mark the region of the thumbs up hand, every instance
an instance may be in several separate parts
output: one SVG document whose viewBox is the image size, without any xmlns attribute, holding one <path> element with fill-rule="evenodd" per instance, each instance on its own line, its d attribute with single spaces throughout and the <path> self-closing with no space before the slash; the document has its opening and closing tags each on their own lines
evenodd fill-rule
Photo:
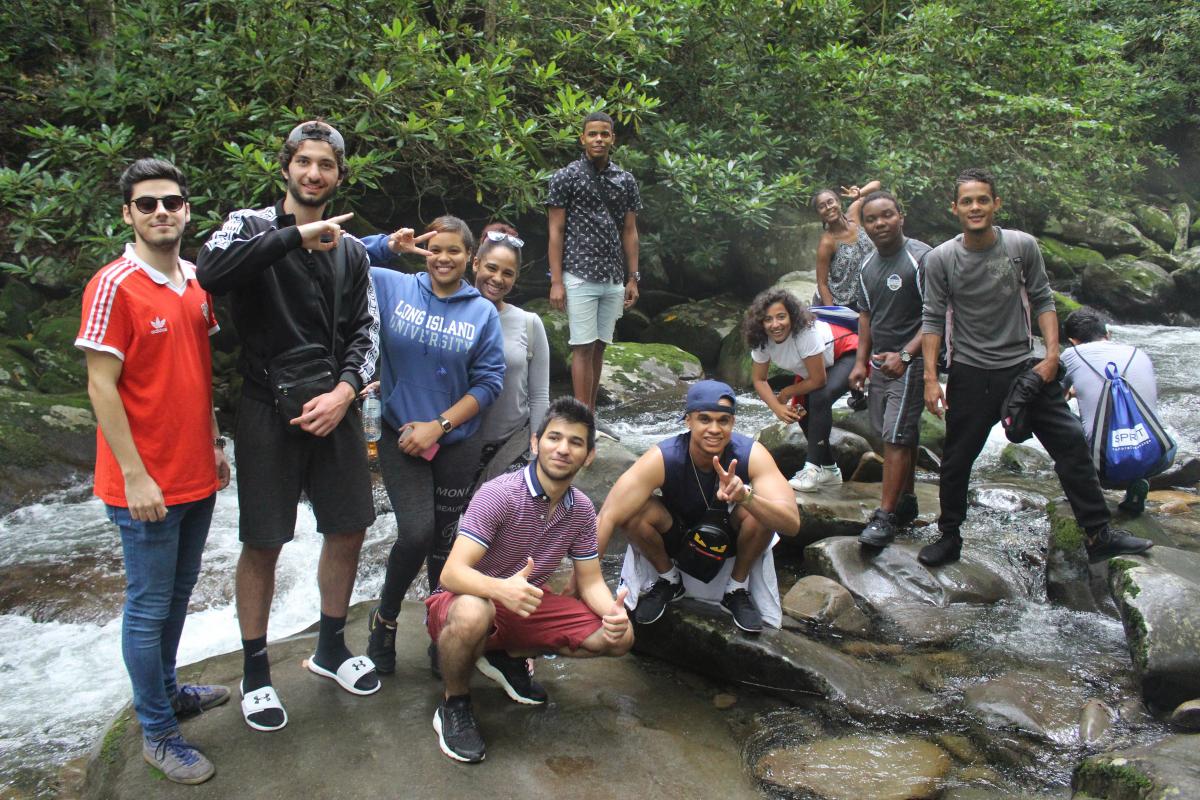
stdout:
<svg viewBox="0 0 1200 800">
<path fill-rule="evenodd" d="M 628 587 L 621 587 L 609 611 L 602 617 L 603 635 L 606 641 L 614 644 L 618 643 L 624 638 L 629 627 L 629 618 L 624 602 L 628 594 Z"/>
<path fill-rule="evenodd" d="M 529 617 L 539 606 L 543 596 L 543 591 L 529 583 L 528 579 L 533 572 L 535 566 L 532 558 L 527 558 L 527 563 L 522 569 L 512 576 L 500 582 L 497 598 L 506 608 L 522 617 Z"/>
</svg>

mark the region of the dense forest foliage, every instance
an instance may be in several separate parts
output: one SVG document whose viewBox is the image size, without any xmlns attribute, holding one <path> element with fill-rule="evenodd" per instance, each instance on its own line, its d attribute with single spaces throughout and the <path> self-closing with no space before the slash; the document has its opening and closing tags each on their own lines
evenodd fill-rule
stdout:
<svg viewBox="0 0 1200 800">
<path fill-rule="evenodd" d="M 667 264 L 702 265 L 723 257 L 730 239 L 805 204 L 814 187 L 880 178 L 916 211 L 944 213 L 951 178 L 963 165 L 987 165 L 999 175 L 1011 221 L 1030 223 L 1077 203 L 1096 204 L 1129 191 L 1143 173 L 1191 157 L 1200 98 L 1200 6 L 1191 0 L 632 0 L 623 3 L 564 0 L 83 0 L 16 0 L 0 7 L 0 270 L 43 283 L 109 261 L 125 238 L 114 179 L 132 158 L 154 154 L 174 159 L 192 178 L 194 230 L 186 252 L 232 208 L 270 202 L 281 186 L 276 157 L 283 134 L 297 121 L 321 114 L 347 133 L 351 172 L 338 204 L 357 212 L 360 231 L 431 218 L 449 208 L 472 219 L 536 214 L 551 171 L 575 156 L 579 121 L 592 108 L 616 117 L 621 141 L 614 159 L 639 177 L 645 201 L 643 251 Z"/>
</svg>

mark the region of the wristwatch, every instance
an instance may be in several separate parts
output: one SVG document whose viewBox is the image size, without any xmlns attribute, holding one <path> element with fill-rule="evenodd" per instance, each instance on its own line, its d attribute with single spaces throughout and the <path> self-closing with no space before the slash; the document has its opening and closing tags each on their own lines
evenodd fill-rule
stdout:
<svg viewBox="0 0 1200 800">
<path fill-rule="evenodd" d="M 448 433 L 452 431 L 453 425 L 450 421 L 443 416 L 439 415 L 436 420 L 441 427 L 444 433 Z"/>
<path fill-rule="evenodd" d="M 629 274 L 627 281 L 632 280 L 637 283 L 640 283 L 640 271 L 636 271 Z"/>
<path fill-rule="evenodd" d="M 227 444 L 227 440 L 225 437 L 219 436 L 213 439 L 213 447 L 218 448 L 224 450 Z"/>
<path fill-rule="evenodd" d="M 899 358 L 902 363 L 906 364 L 910 363 L 913 357 L 911 353 L 906 350 L 902 349 L 899 354 Z"/>
</svg>

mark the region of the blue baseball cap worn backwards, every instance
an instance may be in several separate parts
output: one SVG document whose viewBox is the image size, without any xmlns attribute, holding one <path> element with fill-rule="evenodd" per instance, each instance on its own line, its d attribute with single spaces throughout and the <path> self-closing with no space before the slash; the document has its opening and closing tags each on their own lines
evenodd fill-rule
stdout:
<svg viewBox="0 0 1200 800">
<path fill-rule="evenodd" d="M 697 382 L 690 387 L 686 396 L 685 414 L 704 411 L 736 414 L 736 396 L 734 391 L 728 384 L 714 380 L 703 380 Z M 728 397 L 729 405 L 723 405 L 720 401 Z"/>
</svg>

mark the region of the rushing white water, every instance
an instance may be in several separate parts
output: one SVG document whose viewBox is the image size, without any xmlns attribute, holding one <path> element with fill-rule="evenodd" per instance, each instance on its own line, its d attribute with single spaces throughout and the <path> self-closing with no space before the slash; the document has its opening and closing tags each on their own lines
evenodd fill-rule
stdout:
<svg viewBox="0 0 1200 800">
<path fill-rule="evenodd" d="M 73 612 L 47 615 L 0 614 L 0 747 L 0 787 L 18 780 L 27 785 L 41 781 L 58 763 L 85 752 L 111 717 L 129 699 L 130 691 L 120 654 L 119 573 L 120 541 L 97 499 L 73 503 L 71 493 L 20 509 L 0 520 L 0 569 L 20 567 L 70 568 L 69 577 L 45 591 L 65 598 L 77 593 L 84 597 Z M 232 601 L 234 569 L 238 555 L 236 489 L 232 486 L 219 495 L 199 583 L 196 587 L 179 654 L 180 665 L 239 648 L 240 642 Z M 1195 354 L 1200 345 L 1200 330 L 1143 326 L 1113 326 L 1113 338 L 1145 348 L 1157 367 L 1161 415 L 1180 442 L 1180 458 L 1200 456 L 1200 405 Z M 979 649 L 1018 649 L 1037 659 L 1075 661 L 1087 656 L 1072 649 L 1071 642 L 1088 641 L 1087 653 L 1119 651 L 1123 645 L 1119 623 L 1089 615 L 1082 616 L 1031 603 L 988 632 L 986 640 L 974 643 Z M 319 601 L 314 574 L 321 543 L 311 512 L 301 505 L 296 540 L 282 550 L 269 636 L 274 639 L 305 628 L 319 617 Z M 353 600 L 357 601 L 378 595 L 386 551 L 395 534 L 395 517 L 386 513 L 369 529 Z M 612 414 L 611 421 L 627 445 L 639 452 L 683 428 L 676 413 Z M 739 397 L 738 430 L 753 432 L 775 418 L 755 396 Z M 117 588 L 108 591 L 106 611 L 77 607 L 91 601 L 86 589 L 95 589 L 104 578 Z M 1006 441 L 997 427 L 979 466 L 987 468 Z M 1020 503 L 994 497 L 985 504 L 1006 512 L 1016 512 Z M 1027 513 L 1031 524 L 1041 514 Z"/>
</svg>

